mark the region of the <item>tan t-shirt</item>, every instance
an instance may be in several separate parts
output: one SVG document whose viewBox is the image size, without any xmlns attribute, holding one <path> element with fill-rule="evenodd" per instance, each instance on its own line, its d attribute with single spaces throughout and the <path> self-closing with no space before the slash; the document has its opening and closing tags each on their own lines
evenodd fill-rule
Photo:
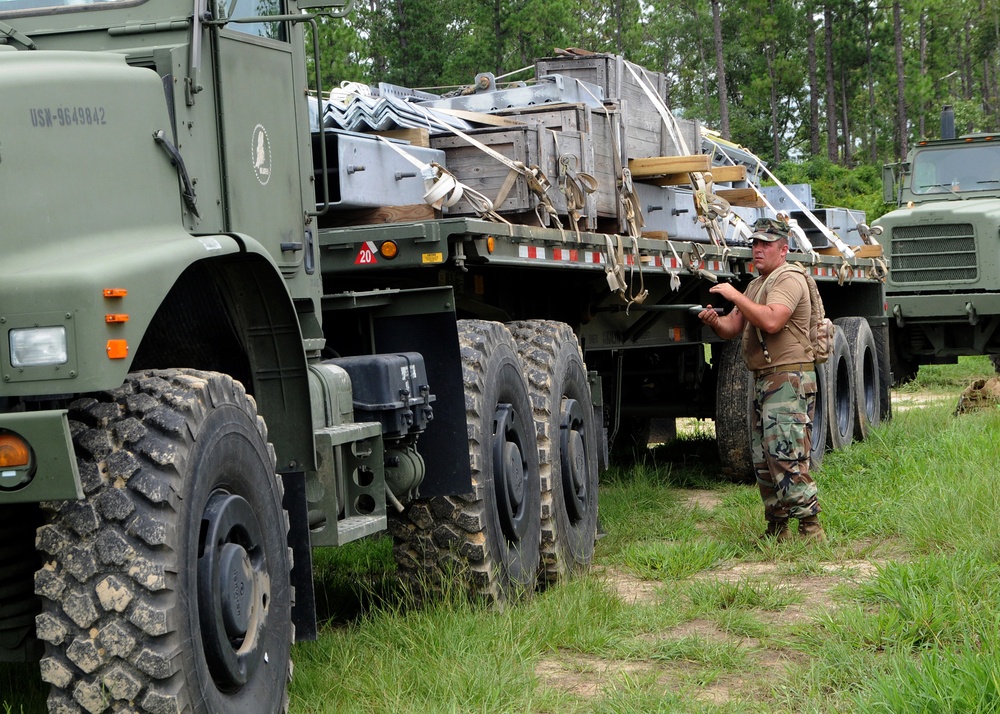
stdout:
<svg viewBox="0 0 1000 714">
<path fill-rule="evenodd" d="M 747 319 L 742 336 L 745 361 L 749 369 L 755 370 L 795 363 L 812 363 L 814 359 L 811 344 L 808 337 L 811 314 L 810 296 L 805 277 L 797 269 L 781 266 L 776 274 L 772 274 L 763 295 L 759 295 L 765 282 L 764 276 L 757 277 L 749 284 L 745 293 L 748 298 L 764 305 L 780 304 L 793 310 L 788 322 L 777 334 L 769 335 L 761 331 L 771 357 L 770 363 L 765 359 L 756 328 Z"/>
</svg>

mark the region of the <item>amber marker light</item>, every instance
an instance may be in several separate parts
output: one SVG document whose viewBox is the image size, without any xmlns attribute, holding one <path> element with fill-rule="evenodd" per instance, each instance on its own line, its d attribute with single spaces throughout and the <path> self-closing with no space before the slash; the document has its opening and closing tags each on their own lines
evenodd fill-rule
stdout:
<svg viewBox="0 0 1000 714">
<path fill-rule="evenodd" d="M 125 339 L 107 340 L 107 354 L 109 359 L 125 359 L 128 355 L 128 345 Z"/>
<path fill-rule="evenodd" d="M 122 323 L 128 322 L 129 318 L 129 314 L 106 314 L 105 318 L 107 324 Z"/>
<path fill-rule="evenodd" d="M 31 460 L 30 446 L 20 437 L 15 434 L 9 433 L 0 433 L 0 469 L 12 469 L 27 466 Z"/>
<path fill-rule="evenodd" d="M 489 254 L 493 253 L 495 249 L 495 236 L 487 236 L 487 249 Z"/>
<path fill-rule="evenodd" d="M 106 298 L 124 298 L 127 294 L 127 289 L 121 288 L 105 288 L 103 291 L 103 296 Z"/>
<path fill-rule="evenodd" d="M 379 252 L 382 257 L 390 260 L 394 258 L 398 255 L 398 245 L 393 240 L 386 240 L 379 247 Z"/>
</svg>

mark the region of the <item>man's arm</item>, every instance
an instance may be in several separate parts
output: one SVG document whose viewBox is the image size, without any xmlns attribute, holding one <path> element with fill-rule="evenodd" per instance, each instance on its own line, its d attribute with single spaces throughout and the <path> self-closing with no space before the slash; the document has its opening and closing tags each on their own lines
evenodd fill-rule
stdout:
<svg viewBox="0 0 1000 714">
<path fill-rule="evenodd" d="M 759 304 L 748 298 L 730 283 L 721 283 L 712 287 L 709 292 L 717 294 L 730 301 L 736 306 L 738 313 L 735 311 L 729 315 L 737 314 L 741 315 L 739 327 L 733 337 L 742 330 L 744 319 L 767 334 L 775 334 L 783 328 L 792 315 L 792 309 L 784 305 L 775 303 L 764 305 Z M 730 339 L 717 330 L 717 334 L 725 339 Z"/>
</svg>

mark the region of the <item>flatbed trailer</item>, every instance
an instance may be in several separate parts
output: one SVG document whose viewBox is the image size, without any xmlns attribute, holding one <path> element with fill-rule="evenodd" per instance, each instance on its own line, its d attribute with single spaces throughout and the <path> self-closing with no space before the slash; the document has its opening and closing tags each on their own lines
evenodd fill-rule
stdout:
<svg viewBox="0 0 1000 714">
<path fill-rule="evenodd" d="M 738 344 L 725 344 L 696 318 L 703 305 L 727 308 L 707 292 L 715 282 L 730 282 L 742 288 L 755 276 L 749 247 L 569 231 L 465 218 L 446 219 L 320 230 L 318 238 L 323 275 L 341 288 L 362 291 L 450 285 L 454 290 L 457 316 L 500 321 L 553 320 L 569 325 L 578 337 L 595 385 L 606 427 L 604 442 L 623 454 L 647 444 L 652 424 L 669 436 L 674 418 L 714 419 L 725 473 L 740 481 L 752 475 L 744 403 L 749 387 Z M 791 253 L 787 260 L 805 265 L 818 284 L 829 316 L 844 327 L 846 342 L 820 371 L 821 391 L 813 458 L 819 461 L 825 448 L 842 446 L 890 414 L 883 263 L 877 258 Z M 844 357 L 862 341 L 859 363 Z M 859 336 L 861 319 L 867 323 L 872 340 Z M 624 279 L 610 290 L 608 273 Z M 641 302 L 632 300 L 644 290 L 649 293 Z"/>
</svg>

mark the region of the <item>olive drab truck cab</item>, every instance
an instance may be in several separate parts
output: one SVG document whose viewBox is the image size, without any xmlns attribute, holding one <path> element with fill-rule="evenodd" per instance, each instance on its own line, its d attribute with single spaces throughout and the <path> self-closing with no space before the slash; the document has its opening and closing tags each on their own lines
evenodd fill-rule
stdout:
<svg viewBox="0 0 1000 714">
<path fill-rule="evenodd" d="M 904 163 L 884 167 L 884 198 L 898 206 L 873 223 L 883 231 L 881 240 L 891 262 L 886 287 L 894 380 L 898 383 L 913 379 L 920 364 L 954 363 L 959 355 L 1000 354 L 1000 203 L 1000 134 L 977 134 L 955 137 L 953 113 L 947 107 L 942 116 L 942 139 L 917 142 Z"/>
<path fill-rule="evenodd" d="M 4 277 L 0 284 L 0 528 L 0 661 L 39 661 L 51 711 L 106 711 L 126 705 L 143 711 L 274 712 L 287 708 L 291 643 L 316 636 L 309 547 L 343 543 L 387 529 L 387 502 L 404 509 L 472 491 L 454 302 L 449 289 L 338 296 L 319 271 L 315 169 L 309 115 L 304 26 L 316 21 L 301 9 L 310 4 L 336 16 L 336 0 L 318 3 L 106 0 L 3 0 L 0 4 L 0 172 Z M 537 565 L 508 576 L 496 550 L 478 557 L 478 593 L 501 598 L 515 579 L 534 579 Z M 535 449 L 529 408 L 520 416 L 525 453 Z M 538 558 L 538 521 L 525 534 Z M 484 509 L 481 497 L 454 507 L 459 519 L 463 507 Z M 537 496 L 511 508 L 518 514 L 537 506 Z M 432 419 L 437 433 L 420 443 Z M 451 540 L 460 547 L 475 527 Z"/>
</svg>

